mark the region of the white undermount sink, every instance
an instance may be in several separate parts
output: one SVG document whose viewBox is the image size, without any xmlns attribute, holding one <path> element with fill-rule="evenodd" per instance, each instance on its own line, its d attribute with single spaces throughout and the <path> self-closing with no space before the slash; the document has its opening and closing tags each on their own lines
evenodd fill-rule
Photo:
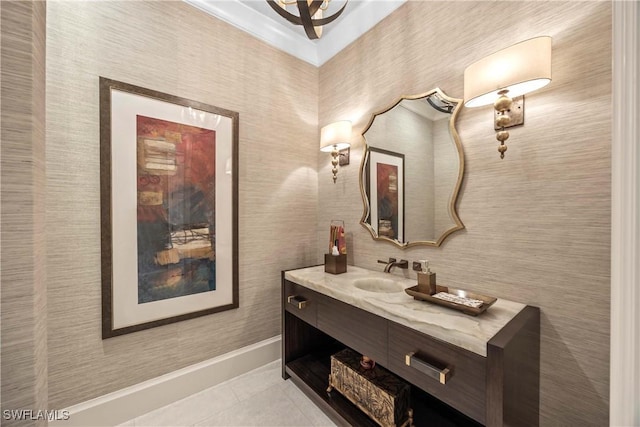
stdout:
<svg viewBox="0 0 640 427">
<path fill-rule="evenodd" d="M 402 285 L 393 280 L 377 278 L 365 278 L 352 281 L 355 287 L 365 291 L 371 292 L 382 293 L 387 293 L 404 292 Z"/>
</svg>

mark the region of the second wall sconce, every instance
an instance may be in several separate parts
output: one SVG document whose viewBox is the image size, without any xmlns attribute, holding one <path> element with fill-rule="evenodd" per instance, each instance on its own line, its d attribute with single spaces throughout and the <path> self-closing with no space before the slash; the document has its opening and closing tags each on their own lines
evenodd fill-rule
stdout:
<svg viewBox="0 0 640 427">
<path fill-rule="evenodd" d="M 521 42 L 499 51 L 480 60 L 467 67 L 464 73 L 464 98 L 466 107 L 478 107 L 493 104 L 496 111 L 495 119 L 496 139 L 501 142 L 498 150 L 502 159 L 507 148 L 505 142 L 509 137 L 509 132 L 504 128 L 524 124 L 524 101 L 518 103 L 518 115 L 522 116 L 521 120 L 516 121 L 512 116 L 515 110 L 514 98 L 544 87 L 551 81 L 551 37 L 544 36 L 534 38 Z"/>
<path fill-rule="evenodd" d="M 339 158 L 341 155 L 340 150 L 349 149 L 352 130 L 352 125 L 350 121 L 338 121 L 325 126 L 321 129 L 320 148 L 321 152 L 331 152 L 332 158 L 332 164 L 333 182 L 336 183 L 338 170 Z"/>
</svg>

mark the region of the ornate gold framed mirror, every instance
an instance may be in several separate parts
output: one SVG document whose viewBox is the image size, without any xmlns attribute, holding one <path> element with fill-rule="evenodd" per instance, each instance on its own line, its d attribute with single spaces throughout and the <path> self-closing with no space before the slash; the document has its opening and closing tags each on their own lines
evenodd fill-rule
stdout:
<svg viewBox="0 0 640 427">
<path fill-rule="evenodd" d="M 365 148 L 360 170 L 360 185 L 364 206 L 361 223 L 371 234 L 374 239 L 391 243 L 403 248 L 419 245 L 440 246 L 444 239 L 453 232 L 465 228 L 456 211 L 456 204 L 464 173 L 464 156 L 462 146 L 455 125 L 463 100 L 449 97 L 439 87 L 419 95 L 403 96 L 390 107 L 373 114 L 362 134 L 365 141 Z"/>
</svg>

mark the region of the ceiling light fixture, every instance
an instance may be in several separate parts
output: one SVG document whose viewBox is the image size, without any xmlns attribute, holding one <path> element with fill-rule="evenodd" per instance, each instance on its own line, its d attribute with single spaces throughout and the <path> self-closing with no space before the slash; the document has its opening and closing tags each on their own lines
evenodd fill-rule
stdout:
<svg viewBox="0 0 640 427">
<path fill-rule="evenodd" d="M 346 7 L 347 0 L 339 10 L 332 15 L 323 18 L 323 13 L 328 7 L 331 0 L 267 0 L 267 3 L 281 16 L 296 25 L 302 25 L 309 39 L 319 39 L 322 34 L 322 27 L 332 22 L 339 17 Z M 292 5 L 296 5 L 298 10 L 298 16 L 287 11 L 286 7 Z"/>
</svg>

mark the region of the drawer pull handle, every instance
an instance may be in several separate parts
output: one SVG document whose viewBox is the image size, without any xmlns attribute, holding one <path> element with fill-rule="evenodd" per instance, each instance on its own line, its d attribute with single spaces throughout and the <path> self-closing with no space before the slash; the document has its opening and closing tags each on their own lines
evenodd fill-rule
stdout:
<svg viewBox="0 0 640 427">
<path fill-rule="evenodd" d="M 406 365 L 414 368 L 417 370 L 438 381 L 442 384 L 446 384 L 452 375 L 451 369 L 447 368 L 439 368 L 432 365 L 422 360 L 417 357 L 415 352 L 411 352 L 405 356 L 405 361 Z"/>
<path fill-rule="evenodd" d="M 295 306 L 299 309 L 304 309 L 307 305 L 308 301 L 301 297 L 294 295 L 288 296 L 287 301 L 287 302 Z"/>
</svg>

